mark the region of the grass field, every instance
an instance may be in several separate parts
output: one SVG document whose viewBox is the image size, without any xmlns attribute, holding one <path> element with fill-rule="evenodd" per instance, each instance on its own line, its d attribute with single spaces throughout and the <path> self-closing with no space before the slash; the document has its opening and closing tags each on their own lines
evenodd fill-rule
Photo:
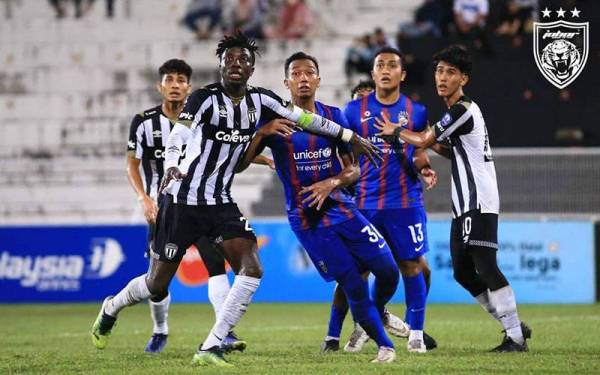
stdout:
<svg viewBox="0 0 600 375">
<path fill-rule="evenodd" d="M 209 305 L 173 305 L 170 314 L 170 336 L 168 345 L 162 354 L 153 357 L 142 352 L 152 331 L 148 307 L 142 304 L 123 311 L 106 350 L 98 351 L 92 345 L 88 333 L 100 304 L 66 304 L 61 305 L 0 305 L 0 374 L 68 373 L 99 374 L 143 373 L 148 374 L 226 373 L 238 374 L 339 374 L 388 373 L 447 374 L 451 373 L 570 374 L 581 373 L 600 374 L 600 305 L 532 305 L 519 307 L 521 316 L 534 329 L 529 354 L 491 354 L 486 352 L 501 341 L 500 326 L 475 305 L 432 305 L 428 307 L 427 331 L 438 340 L 439 348 L 424 355 L 408 355 L 404 340 L 395 340 L 398 356 L 396 363 L 383 365 L 368 363 L 376 354 L 375 346 L 369 342 L 361 354 L 338 353 L 323 355 L 318 350 L 325 333 L 329 307 L 323 304 L 253 304 L 236 331 L 250 343 L 245 353 L 229 355 L 229 359 L 237 366 L 233 369 L 198 368 L 190 366 L 190 360 L 197 345 L 205 336 L 213 321 L 212 310 Z M 347 321 L 343 334 L 347 340 L 351 328 Z M 391 311 L 402 312 L 402 306 L 393 306 Z"/>
</svg>

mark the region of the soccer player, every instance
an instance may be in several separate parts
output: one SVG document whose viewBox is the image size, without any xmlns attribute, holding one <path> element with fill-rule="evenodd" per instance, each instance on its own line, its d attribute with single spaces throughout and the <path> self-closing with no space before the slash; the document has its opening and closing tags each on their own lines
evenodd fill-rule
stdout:
<svg viewBox="0 0 600 375">
<path fill-rule="evenodd" d="M 422 148 L 431 147 L 451 160 L 452 170 L 452 207 L 453 215 L 450 244 L 454 277 L 482 306 L 490 314 L 504 326 L 505 334 L 502 343 L 491 351 L 498 352 L 522 352 L 528 350 L 526 339 L 531 338 L 531 330 L 519 320 L 515 296 L 507 280 L 498 267 L 496 256 L 498 246 L 497 235 L 497 226 L 499 211 L 499 199 L 495 169 L 486 126 L 479 106 L 464 94 L 463 88 L 469 80 L 472 64 L 469 54 L 463 47 L 453 45 L 439 52 L 433 57 L 435 65 L 435 82 L 438 95 L 444 100 L 448 110 L 439 122 L 419 133 L 402 121 L 396 123 L 385 113 L 377 119 L 379 136 L 391 136 Z"/>
<path fill-rule="evenodd" d="M 156 227 L 156 217 L 158 209 L 156 203 L 158 188 L 162 180 L 164 168 L 163 163 L 166 143 L 170 132 L 184 105 L 185 99 L 191 91 L 191 83 L 192 69 L 184 60 L 172 59 L 165 62 L 158 70 L 160 81 L 155 85 L 162 97 L 162 104 L 137 114 L 132 120 L 128 142 L 127 165 L 127 175 L 130 183 L 138 198 L 149 226 L 148 247 L 145 254 L 149 256 Z M 208 287 L 209 298 L 217 316 L 230 288 L 229 281 L 226 274 L 224 258 L 212 249 L 212 245 L 204 238 L 195 243 L 209 274 Z M 170 293 L 160 301 L 148 300 L 154 325 L 152 337 L 144 350 L 150 353 L 158 353 L 163 350 L 168 338 L 168 326 L 167 319 L 170 301 Z M 229 349 L 240 349 L 246 344 L 230 332 L 224 341 L 224 346 Z M 159 201 L 164 196 L 158 196 Z"/>
<path fill-rule="evenodd" d="M 382 114 L 397 119 L 406 119 L 412 129 L 423 130 L 427 123 L 426 107 L 414 102 L 400 92 L 400 86 L 406 75 L 403 58 L 398 50 L 390 47 L 384 47 L 375 54 L 372 76 L 376 86 L 375 92 L 347 104 L 344 111 L 351 129 L 370 139 L 381 147 L 384 153 L 384 160 L 379 170 L 363 157 L 361 161 L 361 175 L 356 187 L 355 196 L 358 208 L 386 239 L 392 250 L 401 272 L 405 289 L 406 311 L 406 322 L 410 327 L 407 348 L 409 352 L 424 353 L 427 349 L 423 333 L 427 288 L 427 278 L 423 271 L 426 262 L 424 256 L 428 251 L 425 210 L 423 206 L 423 190 L 421 182 L 418 177 L 419 173 L 428 180 L 431 188 L 436 182 L 435 172 L 429 167 L 429 160 L 424 150 L 416 151 L 413 146 L 390 139 L 385 140 L 376 135 L 375 118 Z M 352 352 L 360 351 L 367 337 L 358 326 L 344 350 Z M 336 323 L 343 319 L 343 310 L 339 311 L 333 306 L 331 319 L 332 331 L 328 336 L 336 333 Z M 393 317 L 382 311 L 392 329 L 401 325 Z M 398 330 L 396 335 L 405 335 L 404 330 Z M 437 346 L 432 342 L 431 347 Z"/>
<path fill-rule="evenodd" d="M 385 241 L 377 231 L 358 211 L 351 196 L 345 188 L 354 183 L 359 175 L 359 168 L 347 146 L 335 140 L 300 131 L 288 136 L 273 130 L 279 119 L 259 129 L 244 159 L 249 160 L 265 146 L 271 148 L 276 165 L 276 170 L 284 186 L 289 224 L 317 269 L 326 281 L 336 280 L 347 295 L 354 317 L 375 340 L 379 348 L 378 355 L 372 362 L 392 362 L 396 356 L 392 343 L 385 333 L 377 306 L 382 308 L 395 292 L 399 278 L 397 266 Z M 293 105 L 315 113 L 341 124 L 347 124 L 344 116 L 338 108 L 327 106 L 315 100 L 316 92 L 320 84 L 319 67 L 316 58 L 299 51 L 285 61 L 285 85 L 290 91 Z M 372 301 L 369 296 L 368 282 L 360 276 L 365 268 L 373 273 L 380 288 Z"/>
<path fill-rule="evenodd" d="M 354 100 L 362 98 L 362 97 L 367 95 L 374 91 L 375 91 L 375 82 L 371 80 L 361 80 L 358 84 L 351 89 L 351 99 Z"/>
<path fill-rule="evenodd" d="M 168 294 L 168 287 L 187 248 L 204 235 L 220 247 L 236 275 L 234 282 L 221 309 L 217 321 L 192 359 L 195 364 L 203 365 L 232 366 L 224 357 L 221 345 L 224 338 L 240 320 L 259 284 L 262 276 L 262 267 L 258 258 L 256 240 L 253 230 L 232 199 L 230 191 L 236 165 L 242 157 L 254 134 L 256 125 L 261 119 L 266 121 L 276 117 L 285 117 L 304 129 L 330 136 L 352 145 L 357 153 L 366 153 L 376 162 L 378 149 L 357 134 L 316 114 L 305 111 L 284 101 L 272 92 L 262 88 L 248 86 L 247 81 L 253 73 L 257 48 L 254 42 L 241 33 L 221 39 L 217 48 L 221 81 L 195 91 L 187 98 L 185 106 L 167 140 L 165 163 L 166 172 L 160 188 L 168 194 L 161 203 L 157 217 L 156 237 L 151 252 L 150 266 L 147 273 L 134 279 L 114 297 L 106 297 L 92 330 L 93 343 L 100 348 L 105 347 L 118 313 L 125 308 L 146 299 L 163 300 Z M 289 133 L 293 130 L 287 124 L 279 124 L 279 131 Z M 185 158 L 178 169 L 183 144 L 187 145 Z"/>
</svg>

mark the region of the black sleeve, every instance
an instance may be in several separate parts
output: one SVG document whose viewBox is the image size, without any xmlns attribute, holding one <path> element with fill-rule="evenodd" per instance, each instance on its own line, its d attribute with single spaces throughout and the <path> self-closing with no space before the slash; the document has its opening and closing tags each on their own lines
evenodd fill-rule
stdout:
<svg viewBox="0 0 600 375">
<path fill-rule="evenodd" d="M 140 127 L 143 121 L 143 117 L 141 114 L 137 114 L 131 121 L 128 141 L 127 150 L 128 155 L 137 159 L 141 159 L 143 155 L 143 148 L 142 144 L 143 136 L 143 128 Z"/>
<path fill-rule="evenodd" d="M 472 114 L 462 101 L 451 106 L 447 112 L 444 115 L 441 120 L 436 123 L 433 127 L 437 141 L 440 142 L 454 135 L 454 136 L 466 134 L 472 130 L 473 126 Z"/>
</svg>

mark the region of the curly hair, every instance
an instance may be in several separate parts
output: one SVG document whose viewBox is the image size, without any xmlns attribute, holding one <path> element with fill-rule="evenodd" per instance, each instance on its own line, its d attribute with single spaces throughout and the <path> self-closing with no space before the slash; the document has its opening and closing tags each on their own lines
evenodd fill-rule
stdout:
<svg viewBox="0 0 600 375">
<path fill-rule="evenodd" d="M 254 64 L 256 59 L 256 54 L 260 55 L 258 52 L 258 47 L 256 44 L 255 40 L 249 38 L 239 30 L 236 30 L 233 35 L 227 35 L 222 38 L 218 43 L 216 51 L 216 55 L 221 59 L 226 50 L 231 48 L 238 47 L 243 49 L 247 49 L 250 53 L 252 57 L 252 64 Z"/>
</svg>

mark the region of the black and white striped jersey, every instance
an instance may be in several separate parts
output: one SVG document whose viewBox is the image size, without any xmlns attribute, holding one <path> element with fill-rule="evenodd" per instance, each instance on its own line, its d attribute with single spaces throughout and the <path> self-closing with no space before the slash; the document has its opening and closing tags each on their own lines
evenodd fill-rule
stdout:
<svg viewBox="0 0 600 375">
<path fill-rule="evenodd" d="M 131 122 L 127 149 L 129 155 L 137 159 L 141 160 L 141 172 L 146 194 L 155 198 L 163 176 L 164 152 L 168 137 L 173 125 L 166 115 L 162 111 L 162 105 L 149 109 L 136 115 Z"/>
<path fill-rule="evenodd" d="M 439 122 L 433 126 L 438 143 L 448 139 L 452 147 L 452 191 L 453 217 L 459 217 L 469 211 L 479 209 L 483 213 L 499 213 L 499 198 L 496 175 L 487 129 L 480 109 L 477 104 L 464 95 L 453 105 L 449 109 Z"/>
<path fill-rule="evenodd" d="M 319 116 L 305 112 L 266 89 L 248 86 L 245 96 L 234 103 L 219 82 L 197 90 L 190 95 L 169 140 L 165 168 L 177 166 L 178 150 L 183 144 L 187 144 L 186 155 L 179 165 L 179 169 L 187 175 L 183 180 L 170 183 L 166 191 L 173 196 L 174 202 L 190 205 L 213 205 L 234 202 L 230 191 L 233 180 L 235 168 L 242 158 L 254 135 L 258 122 L 267 122 L 276 118 L 287 118 L 312 131 L 316 130 L 321 134 L 343 139 L 347 142 L 351 136 L 341 126 Z"/>
</svg>

